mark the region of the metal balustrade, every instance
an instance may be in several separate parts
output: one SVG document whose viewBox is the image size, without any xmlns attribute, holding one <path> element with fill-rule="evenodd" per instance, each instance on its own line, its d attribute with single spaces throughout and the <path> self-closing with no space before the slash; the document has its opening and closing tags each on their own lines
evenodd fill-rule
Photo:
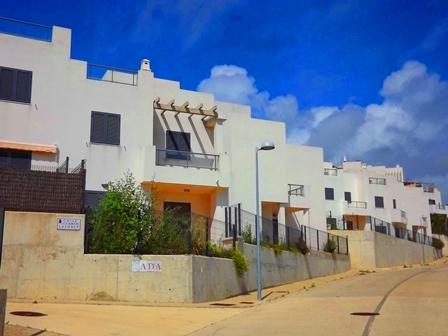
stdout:
<svg viewBox="0 0 448 336">
<path fill-rule="evenodd" d="M 163 166 L 175 166 L 188 167 L 208 169 L 214 170 L 218 170 L 219 160 L 219 155 L 211 154 L 189 152 L 183 151 L 163 149 L 156 149 L 156 165 Z"/>
<path fill-rule="evenodd" d="M 369 184 L 375 184 L 382 185 L 386 185 L 386 179 L 384 178 L 379 178 L 369 177 Z"/>
<path fill-rule="evenodd" d="M 337 168 L 324 168 L 324 175 L 335 176 L 337 176 L 338 175 Z"/>
<path fill-rule="evenodd" d="M 296 184 L 289 184 L 289 188 L 288 195 L 291 196 L 304 196 L 304 185 Z"/>
<path fill-rule="evenodd" d="M 4 33 L 10 35 L 28 38 L 49 42 L 51 42 L 52 38 L 52 27 L 40 24 L 19 20 L 0 16 L 0 33 Z"/>
<path fill-rule="evenodd" d="M 87 66 L 87 78 L 92 80 L 96 80 L 129 85 L 133 86 L 137 86 L 138 78 L 137 72 L 129 70 L 111 67 L 102 65 L 88 63 Z"/>
<path fill-rule="evenodd" d="M 347 202 L 347 207 L 350 208 L 356 208 L 367 209 L 367 202 L 363 201 L 349 201 L 351 202 Z"/>
</svg>

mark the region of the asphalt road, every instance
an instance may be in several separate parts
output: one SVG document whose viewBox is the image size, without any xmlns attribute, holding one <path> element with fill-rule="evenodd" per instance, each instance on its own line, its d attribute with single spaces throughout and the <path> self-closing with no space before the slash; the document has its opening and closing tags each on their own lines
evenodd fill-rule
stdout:
<svg viewBox="0 0 448 336">
<path fill-rule="evenodd" d="M 293 294 L 267 304 L 260 305 L 206 327 L 190 334 L 195 336 L 210 335 L 252 335 L 256 336 L 269 335 L 320 335 L 324 336 L 353 335 L 367 336 L 408 335 L 448 335 L 448 265 L 427 267 L 409 268 L 378 272 L 345 279 Z M 378 313 L 372 316 L 353 315 L 353 313 Z"/>
</svg>

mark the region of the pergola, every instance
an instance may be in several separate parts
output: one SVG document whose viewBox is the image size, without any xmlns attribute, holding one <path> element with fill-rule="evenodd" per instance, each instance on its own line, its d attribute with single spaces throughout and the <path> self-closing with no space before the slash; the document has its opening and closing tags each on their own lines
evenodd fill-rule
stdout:
<svg viewBox="0 0 448 336">
<path fill-rule="evenodd" d="M 188 100 L 181 105 L 176 105 L 174 99 L 172 99 L 166 103 L 161 103 L 160 97 L 158 97 L 154 100 L 153 105 L 154 109 L 162 110 L 162 115 L 168 111 L 174 112 L 176 118 L 180 113 L 184 113 L 189 115 L 189 119 L 195 115 L 201 116 L 205 127 L 213 128 L 215 126 L 217 118 L 218 118 L 217 107 L 216 105 L 209 109 L 205 109 L 202 103 L 195 107 L 190 107 Z"/>
</svg>

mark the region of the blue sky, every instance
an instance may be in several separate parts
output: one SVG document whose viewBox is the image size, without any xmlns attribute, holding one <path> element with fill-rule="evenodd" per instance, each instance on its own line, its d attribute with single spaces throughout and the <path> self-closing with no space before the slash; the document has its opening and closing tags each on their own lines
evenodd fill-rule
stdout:
<svg viewBox="0 0 448 336">
<path fill-rule="evenodd" d="M 399 163 L 405 167 L 406 177 L 437 182 L 448 195 L 448 1 L 246 1 L 224 0 L 202 1 L 44 1 L 2 0 L 0 15 L 51 25 L 67 26 L 73 30 L 72 57 L 97 63 L 133 69 L 138 68 L 140 59 L 149 58 L 156 76 L 180 81 L 183 88 L 211 92 L 221 99 L 252 104 L 254 116 L 287 121 L 289 142 L 323 146 L 326 150 L 326 159 L 338 161 L 345 154 L 351 159 L 361 159 L 368 162 L 392 165 Z"/>
</svg>

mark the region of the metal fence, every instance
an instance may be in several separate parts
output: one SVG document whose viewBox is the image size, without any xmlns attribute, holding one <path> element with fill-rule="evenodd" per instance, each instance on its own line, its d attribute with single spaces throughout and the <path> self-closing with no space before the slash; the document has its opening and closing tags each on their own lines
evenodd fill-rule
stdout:
<svg viewBox="0 0 448 336">
<path fill-rule="evenodd" d="M 361 223 L 351 223 L 351 225 L 346 221 L 344 219 L 340 220 L 336 220 L 336 218 L 327 218 L 328 229 L 335 230 L 368 230 L 373 231 L 401 239 L 405 239 L 411 241 L 432 246 L 433 245 L 433 241 L 432 237 L 421 233 L 416 230 L 409 230 L 405 228 L 401 228 L 393 225 L 393 224 L 372 216 L 366 216 L 365 222 Z"/>
<path fill-rule="evenodd" d="M 87 77 L 88 79 L 104 81 L 115 83 L 137 86 L 138 80 L 138 76 L 137 72 L 129 70 L 111 67 L 102 65 L 88 63 L 87 66 Z"/>
<path fill-rule="evenodd" d="M 52 27 L 35 23 L 4 17 L 0 17 L 0 32 L 16 36 L 51 42 L 52 38 Z"/>
<path fill-rule="evenodd" d="M 348 241 L 347 237 L 339 236 L 304 225 L 288 226 L 271 219 L 261 218 L 261 241 L 269 243 L 283 246 L 287 248 L 299 248 L 304 242 L 308 248 L 313 250 L 320 251 L 334 252 L 340 254 L 349 254 Z M 256 215 L 252 213 L 242 210 L 241 213 L 241 237 L 247 242 L 255 243 L 255 232 Z"/>
<path fill-rule="evenodd" d="M 167 165 L 171 166 L 175 166 L 188 167 L 209 169 L 214 170 L 218 170 L 219 160 L 219 155 L 212 154 L 198 153 L 183 151 L 163 149 L 156 149 L 156 165 L 163 166 Z"/>
</svg>

